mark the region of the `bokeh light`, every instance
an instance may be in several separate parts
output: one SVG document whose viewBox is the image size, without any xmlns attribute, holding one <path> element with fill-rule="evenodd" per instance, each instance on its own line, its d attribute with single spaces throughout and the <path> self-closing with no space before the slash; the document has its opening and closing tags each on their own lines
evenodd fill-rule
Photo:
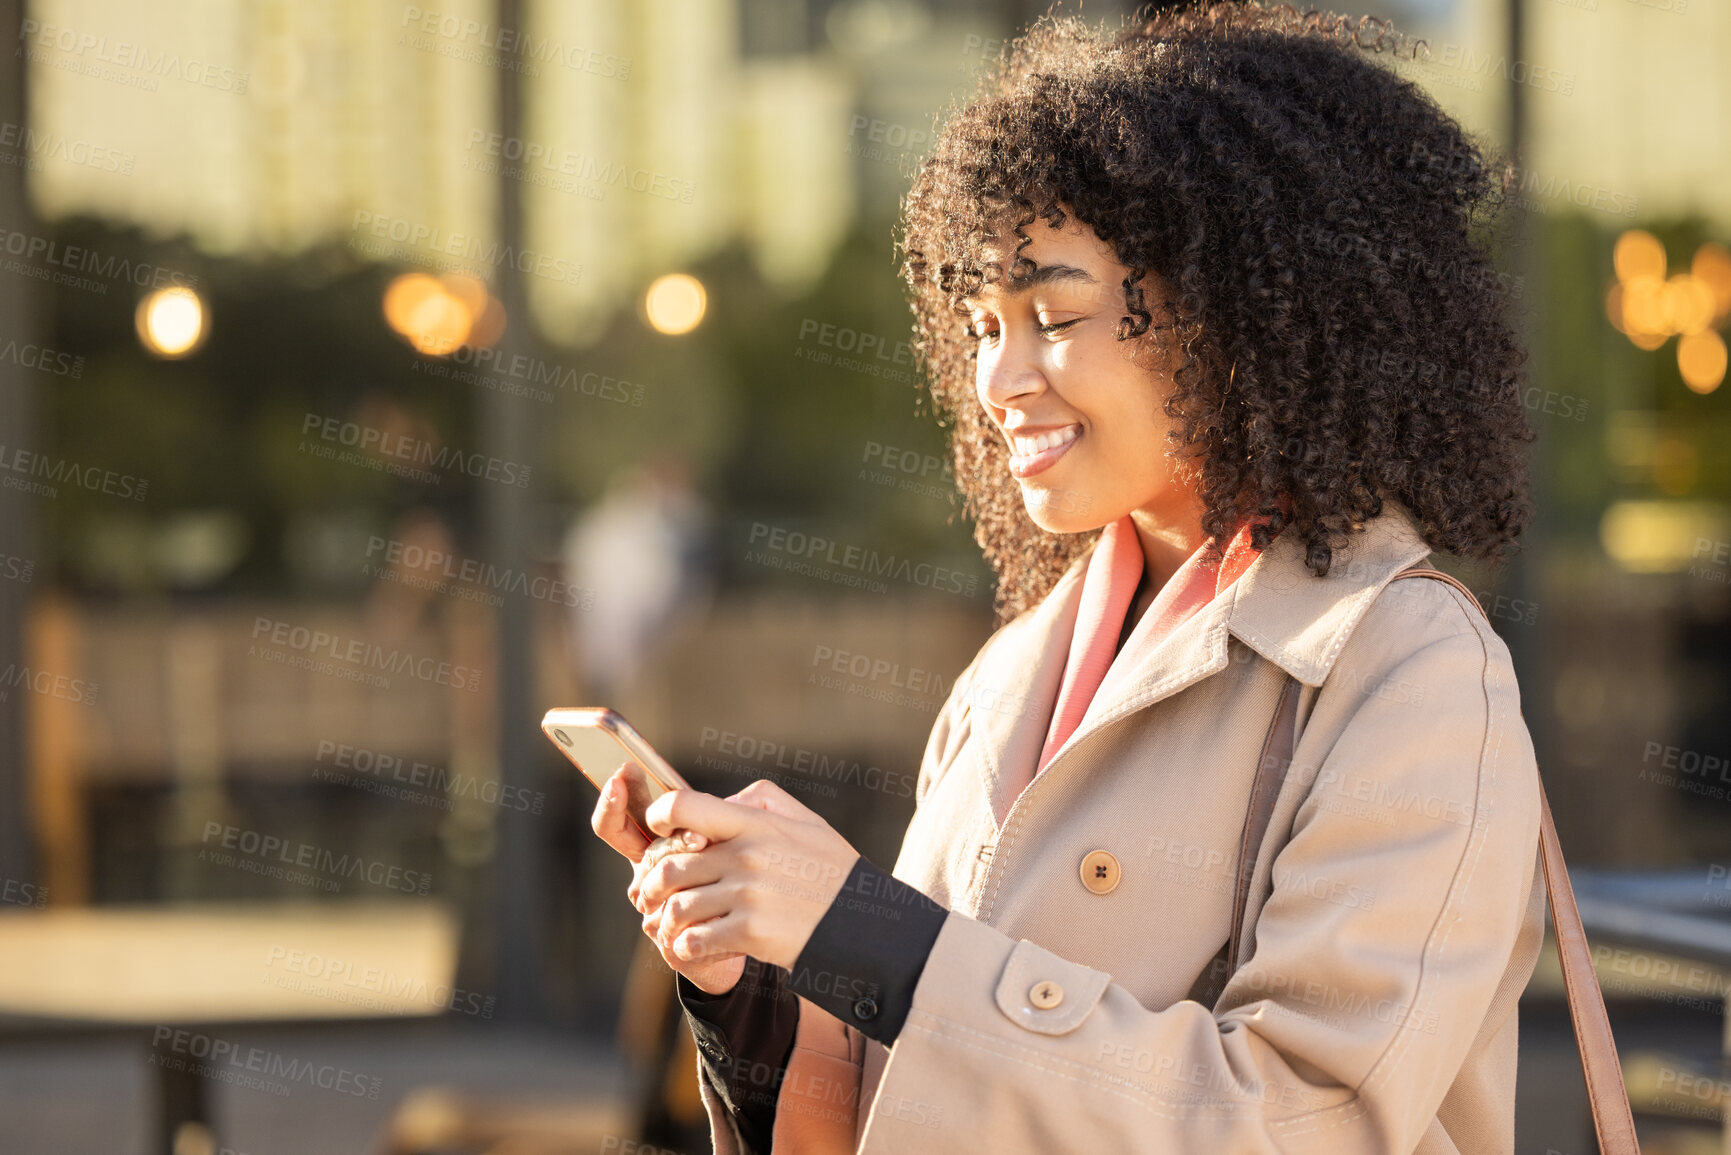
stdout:
<svg viewBox="0 0 1731 1155">
<path fill-rule="evenodd" d="M 1689 273 L 1677 273 L 1665 283 L 1666 324 L 1671 330 L 1685 334 L 1699 333 L 1710 325 L 1714 319 L 1715 305 L 1714 291 L 1706 282 Z"/>
<path fill-rule="evenodd" d="M 1715 323 L 1731 314 L 1731 251 L 1714 242 L 1707 242 L 1698 248 L 1692 260 L 1691 273 L 1710 288 L 1715 299 L 1714 317 Z"/>
<path fill-rule="evenodd" d="M 139 337 L 144 347 L 154 355 L 167 359 L 185 357 L 198 349 L 204 341 L 207 331 L 206 309 L 200 297 L 191 288 L 172 286 L 150 293 L 139 303 L 135 318 Z"/>
<path fill-rule="evenodd" d="M 1680 375 L 1688 388 L 1700 395 L 1714 391 L 1722 381 L 1727 367 L 1725 339 L 1713 329 L 1731 314 L 1731 251 L 1712 241 L 1698 246 L 1688 271 L 1666 276 L 1666 256 L 1662 243 L 1650 233 L 1636 229 L 1621 234 L 1613 248 L 1613 264 L 1618 280 L 1606 290 L 1605 311 L 1610 323 L 1644 351 L 1656 351 L 1672 336 L 1680 337 L 1676 353 Z"/>
<path fill-rule="evenodd" d="M 691 331 L 701 322 L 706 310 L 706 293 L 701 283 L 695 278 L 686 274 L 667 274 L 655 280 L 650 286 L 645 297 L 645 310 L 650 324 L 659 332 L 671 335 L 683 334 Z"/>
<path fill-rule="evenodd" d="M 1662 280 L 1666 271 L 1666 254 L 1662 244 L 1652 233 L 1636 229 L 1624 232 L 1615 244 L 1613 252 L 1613 262 L 1617 277 L 1626 282 L 1642 276 Z"/>
<path fill-rule="evenodd" d="M 1723 381 L 1727 366 L 1727 348 L 1723 339 L 1716 331 L 1709 329 L 1699 333 L 1685 335 L 1679 340 L 1678 351 L 1679 369 L 1685 383 L 1694 393 L 1705 394 L 1714 391 Z"/>
<path fill-rule="evenodd" d="M 446 356 L 466 344 L 479 347 L 492 346 L 503 336 L 506 315 L 501 304 L 489 294 L 483 281 L 465 274 L 449 273 L 436 277 L 426 273 L 415 272 L 398 275 L 385 290 L 383 312 L 390 327 L 424 356 Z"/>
</svg>

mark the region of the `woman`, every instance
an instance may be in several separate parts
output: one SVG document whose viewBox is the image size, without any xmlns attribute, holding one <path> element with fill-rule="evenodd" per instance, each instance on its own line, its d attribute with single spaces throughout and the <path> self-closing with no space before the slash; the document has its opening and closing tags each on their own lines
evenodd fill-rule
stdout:
<svg viewBox="0 0 1731 1155">
<path fill-rule="evenodd" d="M 778 787 L 760 781 L 729 799 L 677 791 L 650 807 L 654 832 L 693 831 L 693 847 L 645 860 L 611 782 L 594 814 L 595 830 L 638 864 L 629 893 L 671 967 L 701 1049 L 700 1075 L 717 1151 L 1007 1152 L 1511 1151 L 1518 996 L 1534 966 L 1542 932 L 1538 777 L 1508 652 L 1468 597 L 1442 580 L 1390 581 L 1437 550 L 1490 561 L 1509 549 L 1527 523 L 1520 349 L 1504 317 L 1508 294 L 1473 235 L 1503 187 L 1471 139 L 1423 93 L 1366 56 L 1392 43 L 1340 18 L 1226 6 L 1149 18 L 1108 39 L 1078 23 L 1041 21 L 945 126 L 905 205 L 903 247 L 926 368 L 982 549 L 998 573 L 1001 626 L 954 684 L 918 771 L 917 810 L 889 875 Z"/>
</svg>

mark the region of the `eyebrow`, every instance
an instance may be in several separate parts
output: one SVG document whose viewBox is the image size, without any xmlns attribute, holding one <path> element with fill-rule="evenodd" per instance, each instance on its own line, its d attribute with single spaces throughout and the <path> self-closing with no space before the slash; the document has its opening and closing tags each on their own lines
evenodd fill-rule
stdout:
<svg viewBox="0 0 1731 1155">
<path fill-rule="evenodd" d="M 1061 264 L 1051 264 L 1037 267 L 1034 273 L 1019 277 L 1011 276 L 1003 291 L 1006 296 L 1019 296 L 1041 285 L 1060 283 L 1072 283 L 1097 287 L 1100 282 L 1086 271 L 1078 267 Z"/>
</svg>

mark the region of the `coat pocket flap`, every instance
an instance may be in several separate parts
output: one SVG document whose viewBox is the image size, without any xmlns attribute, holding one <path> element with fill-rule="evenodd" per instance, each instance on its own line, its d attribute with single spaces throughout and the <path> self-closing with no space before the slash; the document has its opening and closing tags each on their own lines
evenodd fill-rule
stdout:
<svg viewBox="0 0 1731 1155">
<path fill-rule="evenodd" d="M 995 991 L 996 1003 L 1004 1015 L 1021 1027 L 1045 1035 L 1065 1035 L 1080 1026 L 1099 999 L 1111 978 L 1106 974 L 1062 958 L 1030 941 L 1020 940 L 1011 951 Z"/>
</svg>

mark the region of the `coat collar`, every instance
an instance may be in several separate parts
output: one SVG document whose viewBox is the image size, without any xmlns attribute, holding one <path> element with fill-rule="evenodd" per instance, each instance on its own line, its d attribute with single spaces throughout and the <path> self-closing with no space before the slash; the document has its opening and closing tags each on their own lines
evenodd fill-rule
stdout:
<svg viewBox="0 0 1731 1155">
<path fill-rule="evenodd" d="M 1386 498 L 1382 514 L 1351 534 L 1345 547 L 1336 551 L 1327 577 L 1317 579 L 1304 565 L 1303 542 L 1283 532 L 1229 588 L 1165 638 L 1150 642 L 1140 627 L 1128 639 L 1076 731 L 1052 759 L 1052 765 L 1095 730 L 1161 700 L 1226 667 L 1229 637 L 1233 636 L 1304 684 L 1321 685 L 1352 631 L 1389 579 L 1431 553 L 1403 504 Z M 1075 624 L 1087 556 L 1079 556 L 1040 604 L 1007 626 L 968 688 L 974 728 L 980 733 L 981 768 L 1000 824 L 1032 775 L 1050 720 Z"/>
<path fill-rule="evenodd" d="M 1233 587 L 1238 592 L 1229 613 L 1228 630 L 1252 648 L 1308 686 L 1323 683 L 1343 645 L 1388 581 L 1398 572 L 1426 559 L 1432 551 L 1420 535 L 1410 511 L 1396 500 L 1384 498 L 1384 512 L 1349 537 L 1346 547 L 1336 552 L 1327 577 L 1316 578 L 1305 565 L 1300 539 L 1282 534 Z"/>
</svg>

